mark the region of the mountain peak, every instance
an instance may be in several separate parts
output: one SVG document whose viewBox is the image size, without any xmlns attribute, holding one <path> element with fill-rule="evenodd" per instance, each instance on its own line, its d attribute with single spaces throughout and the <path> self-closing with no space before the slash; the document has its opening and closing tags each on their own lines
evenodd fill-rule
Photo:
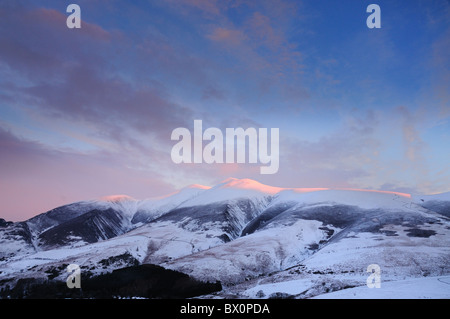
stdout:
<svg viewBox="0 0 450 319">
<path fill-rule="evenodd" d="M 220 183 L 215 187 L 220 188 L 228 188 L 241 189 L 254 190 L 273 195 L 285 189 L 276 187 L 263 184 L 254 180 L 246 178 L 241 179 L 230 177 Z"/>
<path fill-rule="evenodd" d="M 189 185 L 183 188 L 184 189 L 210 189 L 211 187 L 199 184 L 192 184 L 190 185 Z"/>
<path fill-rule="evenodd" d="M 100 198 L 101 201 L 103 201 L 115 203 L 129 201 L 135 201 L 135 199 L 127 195 L 108 195 L 110 196 L 105 196 Z"/>
</svg>

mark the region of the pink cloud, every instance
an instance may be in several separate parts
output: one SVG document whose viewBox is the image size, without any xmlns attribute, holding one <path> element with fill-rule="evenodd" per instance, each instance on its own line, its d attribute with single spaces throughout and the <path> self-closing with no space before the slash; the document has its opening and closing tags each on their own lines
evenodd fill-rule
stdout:
<svg viewBox="0 0 450 319">
<path fill-rule="evenodd" d="M 236 71 L 251 79 L 262 94 L 276 90 L 285 98 L 291 100 L 303 100 L 310 95 L 304 89 L 297 84 L 301 82 L 305 66 L 302 61 L 303 57 L 302 53 L 296 48 L 298 44 L 292 43 L 287 35 L 291 31 L 293 21 L 297 18 L 294 13 L 297 9 L 297 6 L 288 5 L 282 1 L 273 2 L 267 1 L 260 1 L 245 4 L 253 9 L 253 13 L 243 15 L 239 22 L 229 20 L 226 14 L 222 14 L 219 18 L 212 20 L 205 31 L 205 37 L 221 47 L 228 55 L 236 60 Z M 240 10 L 240 3 L 227 3 L 226 8 L 230 10 Z M 295 90 L 290 89 L 291 83 L 297 83 Z"/>
<path fill-rule="evenodd" d="M 71 64 L 94 65 L 103 65 L 98 51 L 105 49 L 112 35 L 101 27 L 83 20 L 82 28 L 74 30 L 66 27 L 66 16 L 61 12 L 51 9 L 40 8 L 34 9 L 22 8 L 21 6 L 7 9 L 1 9 L 0 30 L 0 47 L 2 47 L 2 60 L 13 69 L 21 72 L 34 80 L 41 81 L 61 74 L 66 66 Z"/>
<path fill-rule="evenodd" d="M 220 42 L 224 44 L 225 45 L 233 47 L 237 46 L 244 42 L 246 38 L 245 34 L 241 31 L 239 30 L 220 27 L 216 27 L 211 34 L 207 35 L 208 38 L 214 41 Z"/>
<path fill-rule="evenodd" d="M 257 39 L 266 45 L 274 50 L 279 50 L 281 44 L 286 41 L 283 36 L 280 30 L 276 30 L 272 25 L 273 24 L 270 18 L 263 14 L 259 12 L 255 12 L 252 16 L 248 21 L 248 26 L 251 33 L 255 39 Z"/>
</svg>

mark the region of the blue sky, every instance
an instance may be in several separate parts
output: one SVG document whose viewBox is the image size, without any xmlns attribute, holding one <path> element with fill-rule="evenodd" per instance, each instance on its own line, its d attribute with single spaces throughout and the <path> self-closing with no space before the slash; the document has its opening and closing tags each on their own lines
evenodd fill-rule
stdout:
<svg viewBox="0 0 450 319">
<path fill-rule="evenodd" d="M 294 1 L 280 0 L 254 1 L 234 0 L 76 1 L 81 8 L 82 29 L 68 29 L 66 8 L 72 1 L 7 1 L 0 4 L 0 142 L 3 150 L 0 155 L 0 195 L 3 205 L 0 216 L 13 220 L 23 219 L 65 203 L 115 194 L 125 194 L 138 198 L 159 196 L 193 183 L 212 185 L 228 177 L 249 178 L 278 187 L 351 187 L 427 194 L 450 191 L 450 103 L 449 99 L 450 5 L 447 0 L 379 1 Z M 193 128 L 193 119 L 202 119 L 204 127 L 259 127 L 280 129 L 280 170 L 274 175 L 259 175 L 259 164 L 221 164 L 175 165 L 170 158 L 172 130 L 178 127 Z M 373 2 L 381 7 L 381 29 L 368 29 L 366 8 Z"/>
</svg>

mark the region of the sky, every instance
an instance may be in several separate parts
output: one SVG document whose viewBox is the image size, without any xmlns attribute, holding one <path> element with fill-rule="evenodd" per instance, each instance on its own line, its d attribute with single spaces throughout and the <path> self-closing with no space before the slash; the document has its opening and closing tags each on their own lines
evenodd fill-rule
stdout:
<svg viewBox="0 0 450 319">
<path fill-rule="evenodd" d="M 152 0 L 122 1 L 86 0 L 18 1 L 2 0 L 0 8 L 0 218 L 15 221 L 24 220 L 61 205 L 116 194 L 125 194 L 138 199 L 162 196 L 192 184 L 212 186 L 229 177 L 248 178 L 276 187 L 298 187 L 355 188 L 403 192 L 413 194 L 432 194 L 450 191 L 450 2 L 446 0 L 343 0 L 337 1 L 295 0 Z M 225 132 L 226 128 L 279 128 L 279 170 L 274 174 L 260 174 L 260 163 L 203 164 L 173 163 L 170 152 L 177 141 L 170 140 L 172 131 L 180 126 L 193 132 L 194 120 L 202 120 L 203 128 L 215 127 Z M 68 29 L 66 8 L 73 2 L 81 8 L 81 28 Z M 381 8 L 381 28 L 368 28 L 366 7 L 373 2 Z"/>
</svg>

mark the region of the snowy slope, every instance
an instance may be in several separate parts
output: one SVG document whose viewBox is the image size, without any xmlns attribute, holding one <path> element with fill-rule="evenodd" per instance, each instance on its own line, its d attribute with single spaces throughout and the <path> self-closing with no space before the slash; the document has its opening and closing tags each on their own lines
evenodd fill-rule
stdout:
<svg viewBox="0 0 450 319">
<path fill-rule="evenodd" d="M 450 192 L 446 192 L 446 193 L 430 195 L 417 195 L 413 197 L 414 202 L 419 205 L 425 208 L 445 216 L 450 217 Z"/>
<path fill-rule="evenodd" d="M 205 281 L 218 280 L 227 284 L 235 284 L 245 280 L 285 269 L 298 263 L 312 254 L 311 248 L 328 238 L 328 229 L 322 228 L 322 222 L 312 221 L 299 221 L 287 227 L 271 227 L 213 248 L 183 257 L 164 264 L 165 267 L 183 272 Z M 215 271 L 220 268 L 220 272 Z"/>
<path fill-rule="evenodd" d="M 381 288 L 369 288 L 366 286 L 345 289 L 334 292 L 319 295 L 313 298 L 320 299 L 432 299 L 450 299 L 450 276 L 441 276 L 437 277 L 431 277 L 412 279 L 401 280 L 381 283 Z"/>
<path fill-rule="evenodd" d="M 448 223 L 434 217 L 424 217 L 421 212 L 398 212 L 378 210 L 362 210 L 350 206 L 335 205 L 323 207 L 304 207 L 300 209 L 288 209 L 267 222 L 253 233 L 217 247 L 172 261 L 165 266 L 188 273 L 200 279 L 207 280 L 217 278 L 226 283 L 237 283 L 248 278 L 254 278 L 301 264 L 305 266 L 312 273 L 338 273 L 359 272 L 372 263 L 378 264 L 384 268 L 387 275 L 394 276 L 439 275 L 450 271 L 448 261 L 450 254 L 450 245 Z M 221 273 L 213 272 L 217 267 L 221 267 Z"/>
<path fill-rule="evenodd" d="M 149 222 L 159 217 L 165 213 L 179 206 L 183 203 L 187 201 L 196 197 L 208 189 L 209 187 L 201 185 L 194 184 L 184 188 L 179 191 L 175 193 L 162 198 L 156 199 L 148 199 L 140 201 L 137 206 L 134 214 L 132 220 L 133 224 Z"/>
<path fill-rule="evenodd" d="M 0 262 L 8 259 L 16 255 L 22 255 L 35 252 L 36 250 L 33 244 L 33 236 L 31 231 L 27 224 L 23 222 L 17 223 L 9 223 L 3 226 L 0 226 Z"/>
<path fill-rule="evenodd" d="M 391 281 L 381 281 L 380 288 L 370 288 L 365 284 L 355 287 L 350 287 L 327 293 L 325 292 L 311 298 L 316 299 L 428 299 L 432 298 L 437 299 L 450 299 L 450 276 L 438 276 L 436 277 L 430 277 L 407 279 Z M 312 278 L 302 278 L 304 279 L 291 280 L 275 283 L 263 284 L 257 285 L 242 292 L 249 298 L 268 298 L 278 296 L 297 296 L 305 293 L 318 282 Z M 325 283 L 328 289 L 332 286 Z"/>
<path fill-rule="evenodd" d="M 125 195 L 116 195 L 104 197 L 98 200 L 83 201 L 59 207 L 20 223 L 9 223 L 7 227 L 0 227 L 0 242 L 4 245 L 0 251 L 0 258 L 4 259 L 14 256 L 27 254 L 44 250 L 61 248 L 68 246 L 88 244 L 116 237 L 129 231 L 168 212 L 183 202 L 197 195 L 208 187 L 198 185 L 192 185 L 164 198 L 137 200 Z"/>
<path fill-rule="evenodd" d="M 450 192 L 446 192 L 444 193 L 428 195 L 414 195 L 413 198 L 416 203 L 418 203 L 430 201 L 445 201 L 450 202 Z"/>
<path fill-rule="evenodd" d="M 359 190 L 327 189 L 311 190 L 313 191 L 292 189 L 293 190 L 284 190 L 278 193 L 276 200 L 279 202 L 293 202 L 301 204 L 316 204 L 320 205 L 339 204 L 343 204 L 351 206 L 357 206 L 364 209 L 380 208 L 402 210 L 410 209 L 408 207 L 412 202 L 411 197 L 405 194 L 389 192 Z"/>
</svg>

